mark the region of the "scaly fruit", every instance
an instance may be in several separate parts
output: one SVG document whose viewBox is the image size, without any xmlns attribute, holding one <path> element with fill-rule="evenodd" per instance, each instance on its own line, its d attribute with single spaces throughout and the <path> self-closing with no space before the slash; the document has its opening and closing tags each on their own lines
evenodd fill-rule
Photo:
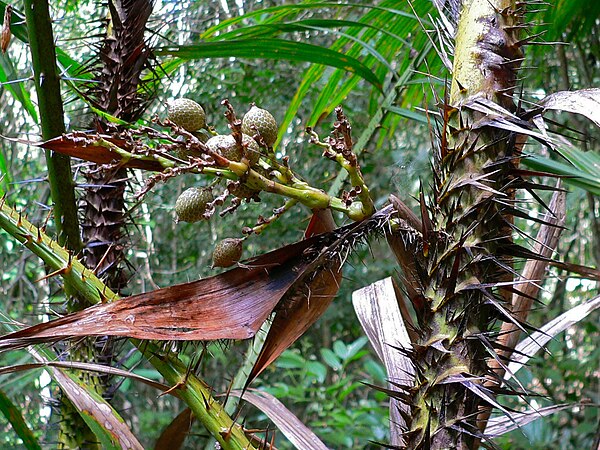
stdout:
<svg viewBox="0 0 600 450">
<path fill-rule="evenodd" d="M 223 156 L 231 161 L 240 161 L 242 158 L 242 149 L 237 143 L 232 135 L 218 135 L 210 138 L 206 143 L 206 145 L 211 151 L 220 153 Z M 247 156 L 251 166 L 257 163 L 260 157 L 260 148 L 254 139 L 244 133 L 242 136 L 242 141 L 246 148 Z"/>
<path fill-rule="evenodd" d="M 196 131 L 204 127 L 206 123 L 206 116 L 204 110 L 201 105 L 190 99 L 184 98 L 180 98 L 168 103 L 168 119 L 170 120 L 187 131 L 192 132 Z"/>
<path fill-rule="evenodd" d="M 193 187 L 182 192 L 176 201 L 175 210 L 177 217 L 177 221 L 181 221 L 193 223 L 204 219 L 204 214 L 207 208 L 207 204 L 213 200 L 213 196 L 211 190 L 208 188 L 199 188 Z"/>
<path fill-rule="evenodd" d="M 242 255 L 243 249 L 243 239 L 235 238 L 226 238 L 216 244 L 213 253 L 213 259 L 212 267 L 230 267 L 239 261 Z"/>
<path fill-rule="evenodd" d="M 265 142 L 269 147 L 273 145 L 277 138 L 278 125 L 276 121 L 269 111 L 257 107 L 254 104 L 249 111 L 244 116 L 242 122 L 242 132 L 250 136 L 254 136 L 257 130 L 260 135 L 261 135 Z M 253 127 L 257 127 L 255 131 Z"/>
</svg>

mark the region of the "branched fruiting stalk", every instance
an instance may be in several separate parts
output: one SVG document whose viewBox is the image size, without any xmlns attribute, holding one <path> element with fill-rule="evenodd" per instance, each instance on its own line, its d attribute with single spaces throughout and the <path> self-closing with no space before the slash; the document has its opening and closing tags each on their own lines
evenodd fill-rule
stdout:
<svg viewBox="0 0 600 450">
<path fill-rule="evenodd" d="M 273 215 L 268 218 L 265 218 L 259 215 L 258 223 L 253 227 L 246 227 L 242 229 L 242 233 L 247 235 L 254 234 L 258 235 L 262 233 L 268 226 L 280 218 L 288 211 L 299 202 L 295 199 L 290 199 L 281 207 L 277 208 L 273 211 Z"/>
<path fill-rule="evenodd" d="M 208 386 L 188 371 L 184 363 L 172 355 L 162 355 L 156 344 L 134 340 L 136 344 L 145 355 L 149 361 L 178 392 L 180 396 L 192 410 L 197 418 L 221 445 L 223 449 L 242 450 L 250 450 L 254 448 L 244 434 L 240 426 L 234 422 L 224 410 L 221 404 L 214 399 Z M 118 301 L 120 297 L 104 284 L 93 272 L 88 269 L 71 253 L 26 219 L 23 215 L 7 205 L 4 196 L 0 201 L 0 227 L 11 235 L 44 261 L 54 271 L 50 276 L 60 276 L 74 287 L 80 296 L 92 304 L 111 301 Z"/>
<path fill-rule="evenodd" d="M 323 154 L 327 158 L 337 162 L 348 174 L 353 188 L 353 195 L 347 198 L 352 201 L 356 196 L 360 201 L 343 202 L 348 204 L 349 210 L 348 214 L 351 219 L 356 220 L 362 220 L 370 216 L 376 211 L 370 195 L 370 191 L 361 172 L 356 155 L 352 152 L 352 142 L 350 134 L 350 126 L 340 107 L 335 110 L 339 118 L 334 127 L 334 136 L 326 142 L 321 141 L 318 135 L 310 126 L 305 130 L 310 137 L 310 142 L 324 149 Z"/>
<path fill-rule="evenodd" d="M 102 137 L 93 138 L 86 135 L 85 144 L 89 146 L 98 146 L 108 149 L 115 157 L 116 165 L 124 165 L 133 161 L 147 162 L 149 161 L 156 162 L 165 169 L 167 173 L 161 173 L 150 179 L 150 183 L 137 196 L 144 195 L 157 181 L 163 181 L 176 175 L 180 171 L 209 175 L 229 179 L 241 181 L 250 188 L 280 195 L 294 199 L 310 208 L 322 209 L 329 208 L 349 214 L 351 209 L 339 198 L 331 197 L 322 190 L 313 187 L 295 177 L 293 186 L 289 186 L 267 178 L 253 169 L 243 162 L 231 161 L 207 148 L 203 143 L 197 140 L 194 145 L 210 157 L 212 161 L 192 157 L 188 167 L 178 168 L 177 162 L 159 152 L 147 146 L 136 147 L 132 150 L 125 149 L 121 146 Z M 79 135 L 76 139 L 82 139 Z M 192 135 L 191 139 L 196 139 Z"/>
</svg>

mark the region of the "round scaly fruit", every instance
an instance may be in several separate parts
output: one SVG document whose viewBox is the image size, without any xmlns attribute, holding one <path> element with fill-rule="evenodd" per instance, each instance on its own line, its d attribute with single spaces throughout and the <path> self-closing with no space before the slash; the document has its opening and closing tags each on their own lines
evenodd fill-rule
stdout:
<svg viewBox="0 0 600 450">
<path fill-rule="evenodd" d="M 211 190 L 207 188 L 199 188 L 193 187 L 186 190 L 180 194 L 176 201 L 175 210 L 177 217 L 177 222 L 181 221 L 193 223 L 204 219 L 204 214 L 207 208 L 207 204 L 213 200 L 213 196 Z"/>
<path fill-rule="evenodd" d="M 204 110 L 201 105 L 190 99 L 184 98 L 180 98 L 168 103 L 168 119 L 177 125 L 189 132 L 194 132 L 206 126 L 206 116 Z"/>
<path fill-rule="evenodd" d="M 229 267 L 237 263 L 241 258 L 243 250 L 243 239 L 235 238 L 226 238 L 216 244 L 213 252 L 212 263 L 212 267 Z"/>
<path fill-rule="evenodd" d="M 210 138 L 206 143 L 206 145 L 211 151 L 220 153 L 223 156 L 231 161 L 241 161 L 242 157 L 242 148 L 237 143 L 233 135 L 218 135 Z M 254 139 L 248 135 L 242 133 L 242 142 L 246 147 L 246 153 L 251 166 L 257 163 L 260 157 L 260 148 Z"/>
<path fill-rule="evenodd" d="M 278 126 L 276 121 L 269 111 L 257 107 L 254 104 L 249 111 L 244 116 L 242 122 L 242 132 L 251 136 L 255 135 L 257 130 L 262 137 L 267 145 L 270 147 L 274 144 L 277 139 Z"/>
</svg>

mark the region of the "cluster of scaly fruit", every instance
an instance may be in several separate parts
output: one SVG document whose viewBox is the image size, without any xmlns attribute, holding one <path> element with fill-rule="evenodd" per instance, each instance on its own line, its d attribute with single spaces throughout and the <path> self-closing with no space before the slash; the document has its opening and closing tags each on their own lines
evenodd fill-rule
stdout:
<svg viewBox="0 0 600 450">
<path fill-rule="evenodd" d="M 203 107 L 193 100 L 185 98 L 180 98 L 168 104 L 168 119 L 178 126 L 193 134 L 203 141 L 208 149 L 232 161 L 241 161 L 245 153 L 248 163 L 254 167 L 260 159 L 260 145 L 251 137 L 258 133 L 269 148 L 276 142 L 278 126 L 274 118 L 268 111 L 253 105 L 242 119 L 242 145 L 246 151 L 237 143 L 233 135 L 214 135 L 208 139 L 205 132 L 206 126 L 206 115 Z M 175 209 L 178 221 L 195 222 L 205 219 L 208 206 L 214 199 L 211 187 L 191 187 L 184 191 L 176 200 Z M 228 267 L 238 262 L 242 255 L 242 247 L 243 239 L 228 238 L 219 242 L 215 247 L 213 254 L 213 267 Z M 258 193 L 254 190 L 242 184 L 229 187 L 229 193 L 240 199 L 250 199 Z M 256 166 L 256 170 L 267 175 L 263 168 Z M 186 158 L 193 155 L 182 153 L 179 157 Z"/>
</svg>

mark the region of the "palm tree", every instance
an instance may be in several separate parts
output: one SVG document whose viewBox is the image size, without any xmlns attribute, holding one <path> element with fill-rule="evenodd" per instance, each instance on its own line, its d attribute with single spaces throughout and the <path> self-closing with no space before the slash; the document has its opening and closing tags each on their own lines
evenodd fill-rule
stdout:
<svg viewBox="0 0 600 450">
<path fill-rule="evenodd" d="M 542 269 L 550 261 L 541 249 L 539 255 L 513 242 L 516 216 L 534 220 L 520 209 L 519 190 L 550 189 L 527 179 L 537 173 L 520 168 L 524 143 L 529 135 L 552 148 L 556 141 L 533 126 L 540 124 L 538 113 L 522 110 L 514 97 L 526 39 L 522 34 L 526 3 L 504 0 L 470 0 L 460 4 L 435 2 L 443 19 L 437 23 L 438 53 L 453 74 L 448 92 L 441 101 L 440 119 L 433 151 L 433 180 L 419 192 L 419 214 L 415 214 L 395 196 L 391 205 L 377 212 L 353 150 L 349 122 L 339 109 L 332 138 L 324 142 L 311 130 L 312 138 L 350 179 L 353 188 L 341 197 L 306 184 L 264 144 L 261 170 L 244 160 L 230 161 L 204 146 L 195 136 L 166 121 L 168 133 L 137 126 L 107 137 L 103 132 L 61 137 L 43 144 L 48 148 L 85 159 L 162 172 L 150 178 L 150 185 L 186 172 L 219 175 L 254 190 L 279 194 L 291 199 L 272 222 L 298 201 L 315 210 L 313 229 L 331 230 L 332 226 L 317 210 L 339 210 L 357 223 L 257 257 L 250 265 L 207 279 L 123 299 L 48 238 L 30 239 L 34 228 L 4 205 L 0 224 L 38 255 L 86 301 L 105 303 L 66 317 L 7 335 L 0 343 L 6 349 L 77 336 L 111 335 L 147 339 L 210 339 L 251 337 L 269 314 L 275 310 L 274 324 L 250 378 L 256 376 L 318 318 L 336 293 L 343 257 L 357 242 L 376 232 L 385 232 L 403 273 L 404 293 L 399 299 L 412 343 L 396 353 L 409 374 L 402 382 L 392 379 L 386 392 L 401 405 L 392 423 L 392 444 L 402 448 L 476 448 L 483 438 L 490 405 L 502 408 L 495 395 L 510 392 L 501 380 L 515 342 L 509 345 L 503 336 L 514 336 L 527 327 L 525 320 L 528 308 L 519 307 L 514 299 L 536 296 L 535 275 L 521 276 L 515 267 L 518 259 L 542 260 Z M 377 73 L 359 60 L 289 44 L 276 37 L 281 30 L 332 27 L 331 21 L 286 21 L 294 6 L 281 7 L 280 23 L 267 23 L 230 32 L 211 41 L 211 34 L 236 21 L 227 21 L 204 33 L 205 43 L 161 48 L 156 53 L 189 58 L 230 54 L 247 55 L 258 47 L 264 56 L 304 57 L 319 62 L 331 57 L 331 65 L 351 70 L 381 88 Z M 202 383 L 176 357 L 152 344 L 134 343 L 157 369 L 224 448 L 251 448 L 248 440 Z M 391 92 L 374 114 L 378 124 L 385 111 L 403 111 L 394 103 L 407 78 L 403 75 L 385 85 Z M 181 161 L 166 152 L 181 142 L 209 157 L 199 160 Z M 119 116 L 124 104 L 110 102 L 110 94 L 95 104 L 107 114 Z M 240 124 L 230 106 L 226 117 L 237 141 L 241 144 Z M 324 92 L 348 92 L 353 82 L 343 83 L 334 77 Z M 139 83 L 139 73 L 122 77 L 125 94 L 132 92 Z M 393 5 L 384 2 L 364 16 L 380 19 Z M 369 59 L 378 60 L 388 47 L 351 47 L 369 50 Z M 319 101 L 312 123 L 333 105 Z M 304 83 L 314 82 L 322 75 L 309 68 Z M 112 440 L 108 428 L 100 425 L 99 439 Z M 563 109 L 562 95 L 546 108 Z M 106 261 L 103 250 L 93 265 Z M 345 36 L 340 48 L 357 38 Z M 358 141 L 368 141 L 375 126 Z M 404 74 L 410 74 L 415 66 L 407 64 Z M 107 209 L 89 201 L 95 211 Z M 185 309 L 186 315 L 164 314 Z M 261 232 L 270 219 L 254 228 Z M 294 106 L 282 126 L 287 128 Z M 115 236 L 103 238 L 102 242 L 114 242 Z M 104 94 L 113 92 L 108 82 Z M 120 203 L 110 211 L 123 210 Z M 129 438 L 128 429 L 118 427 Z M 453 65 L 447 57 L 453 51 Z M 501 321 L 503 334 L 497 336 Z"/>
</svg>

